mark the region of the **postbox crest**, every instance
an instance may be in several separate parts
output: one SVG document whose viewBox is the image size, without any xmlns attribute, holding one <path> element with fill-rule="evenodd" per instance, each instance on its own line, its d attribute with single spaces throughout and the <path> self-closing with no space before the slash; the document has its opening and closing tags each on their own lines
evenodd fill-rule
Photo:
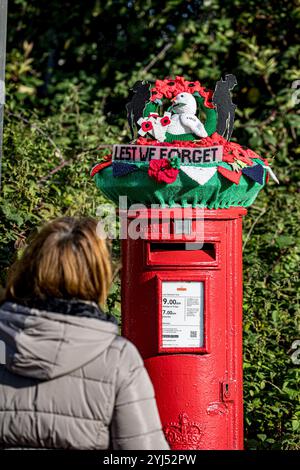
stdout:
<svg viewBox="0 0 300 470">
<path fill-rule="evenodd" d="M 165 426 L 164 427 L 164 432 L 167 439 L 172 449 L 177 450 L 183 450 L 187 449 L 196 450 L 200 447 L 199 446 L 203 432 L 199 423 L 191 422 L 186 412 L 184 412 L 179 414 L 178 418 L 178 422 L 172 422 Z"/>
</svg>

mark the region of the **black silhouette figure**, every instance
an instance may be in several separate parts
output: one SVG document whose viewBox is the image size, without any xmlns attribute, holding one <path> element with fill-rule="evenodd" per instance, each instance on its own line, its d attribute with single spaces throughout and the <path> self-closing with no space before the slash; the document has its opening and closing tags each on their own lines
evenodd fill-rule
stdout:
<svg viewBox="0 0 300 470">
<path fill-rule="evenodd" d="M 143 112 L 147 101 L 149 101 L 150 97 L 150 83 L 142 81 L 137 81 L 133 86 L 132 90 L 133 94 L 131 101 L 126 104 L 127 116 L 128 121 L 131 133 L 132 138 L 133 140 L 135 136 L 134 131 L 134 126 L 138 127 L 137 126 L 137 121 L 143 116 Z"/>
<path fill-rule="evenodd" d="M 231 95 L 230 91 L 237 85 L 237 79 L 233 74 L 225 75 L 225 80 L 221 79 L 222 80 L 217 81 L 212 99 L 212 101 L 216 108 L 217 112 L 217 130 L 218 134 L 222 135 L 226 140 L 230 140 L 233 129 L 236 105 L 232 101 Z"/>
</svg>

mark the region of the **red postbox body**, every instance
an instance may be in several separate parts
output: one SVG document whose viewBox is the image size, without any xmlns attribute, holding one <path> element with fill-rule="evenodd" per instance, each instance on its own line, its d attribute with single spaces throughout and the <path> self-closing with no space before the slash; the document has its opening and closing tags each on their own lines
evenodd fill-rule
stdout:
<svg viewBox="0 0 300 470">
<path fill-rule="evenodd" d="M 164 431 L 172 449 L 243 449 L 242 356 L 242 217 L 247 211 L 242 207 L 226 209 L 144 209 L 139 212 L 140 228 L 140 237 L 134 239 L 129 236 L 122 241 L 122 331 L 139 349 L 153 383 Z M 123 229 L 128 230 L 131 223 L 136 223 L 136 212 L 120 212 Z M 203 232 L 200 244 L 197 226 L 200 222 Z"/>
</svg>

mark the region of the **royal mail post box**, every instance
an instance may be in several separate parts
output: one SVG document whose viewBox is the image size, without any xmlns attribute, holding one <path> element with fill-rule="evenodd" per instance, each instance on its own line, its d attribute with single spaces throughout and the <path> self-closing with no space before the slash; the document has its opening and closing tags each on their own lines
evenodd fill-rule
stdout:
<svg viewBox="0 0 300 470">
<path fill-rule="evenodd" d="M 172 449 L 243 449 L 242 356 L 242 216 L 246 214 L 246 209 L 237 207 L 226 209 L 144 209 L 139 212 L 140 236 L 128 237 L 122 240 L 122 321 L 123 335 L 131 340 L 139 349 L 154 385 L 159 410 L 165 434 Z M 137 228 L 137 212 L 121 212 L 122 232 L 130 231 L 132 222 Z"/>
</svg>

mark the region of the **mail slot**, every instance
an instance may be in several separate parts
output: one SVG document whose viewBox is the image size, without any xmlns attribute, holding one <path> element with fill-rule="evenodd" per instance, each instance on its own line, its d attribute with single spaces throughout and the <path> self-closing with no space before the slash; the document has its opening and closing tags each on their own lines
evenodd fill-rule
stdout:
<svg viewBox="0 0 300 470">
<path fill-rule="evenodd" d="M 239 207 L 219 210 L 191 209 L 182 223 L 178 222 L 182 214 L 170 209 L 161 209 L 153 223 L 151 209 L 144 209 L 139 215 L 143 220 L 145 228 L 141 237 L 136 239 L 129 238 L 122 240 L 122 333 L 137 346 L 143 357 L 154 386 L 160 414 L 166 436 L 172 449 L 243 449 L 242 360 L 242 217 L 247 211 Z M 137 214 L 128 212 L 120 217 L 124 228 L 128 227 Z M 192 230 L 202 225 L 199 233 Z"/>
<path fill-rule="evenodd" d="M 172 242 L 148 242 L 148 264 L 170 265 L 189 264 L 189 263 L 198 264 L 216 264 L 218 252 L 218 243 L 192 242 L 187 242 L 183 241 L 179 242 L 174 241 Z"/>
</svg>

